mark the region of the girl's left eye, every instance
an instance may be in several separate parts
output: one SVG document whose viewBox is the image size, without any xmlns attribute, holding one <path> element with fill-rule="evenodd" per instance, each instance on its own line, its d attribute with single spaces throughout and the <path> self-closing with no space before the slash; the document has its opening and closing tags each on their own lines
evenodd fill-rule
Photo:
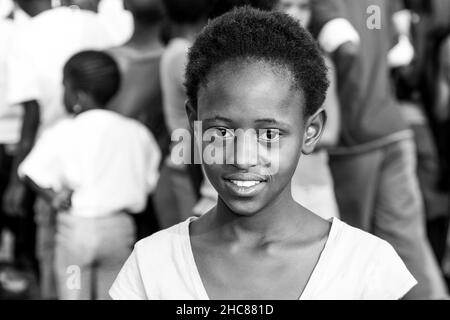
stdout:
<svg viewBox="0 0 450 320">
<path fill-rule="evenodd" d="M 269 141 L 271 142 L 278 141 L 280 137 L 280 131 L 277 129 L 263 129 L 265 130 L 260 130 L 259 139 L 262 140 Z"/>
</svg>

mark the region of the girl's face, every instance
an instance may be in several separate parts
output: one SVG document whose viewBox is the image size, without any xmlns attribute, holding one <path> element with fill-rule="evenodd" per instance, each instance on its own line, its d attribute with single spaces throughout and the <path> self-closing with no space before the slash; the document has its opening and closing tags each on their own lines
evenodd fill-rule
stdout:
<svg viewBox="0 0 450 320">
<path fill-rule="evenodd" d="M 308 27 L 310 23 L 311 19 L 311 9 L 310 4 L 311 0 L 279 0 L 278 5 L 278 10 L 286 13 L 301 23 L 303 27 Z"/>
<path fill-rule="evenodd" d="M 278 199 L 285 199 L 282 195 L 291 197 L 290 183 L 297 166 L 302 149 L 307 153 L 311 152 L 316 141 L 312 139 L 305 141 L 304 97 L 301 91 L 295 88 L 291 73 L 284 68 L 276 67 L 264 62 L 242 62 L 234 63 L 228 62 L 210 72 L 206 85 L 201 87 L 198 94 L 197 113 L 191 111 L 190 120 L 200 120 L 202 125 L 203 145 L 204 169 L 212 184 L 227 207 L 236 214 L 247 216 L 255 214 Z M 222 162 L 206 164 L 205 157 L 212 154 L 216 157 L 221 154 Z"/>
</svg>

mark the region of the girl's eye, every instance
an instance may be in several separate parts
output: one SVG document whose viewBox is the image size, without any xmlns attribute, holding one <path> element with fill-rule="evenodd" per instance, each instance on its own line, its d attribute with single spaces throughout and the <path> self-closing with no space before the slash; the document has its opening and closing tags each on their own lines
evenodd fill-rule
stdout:
<svg viewBox="0 0 450 320">
<path fill-rule="evenodd" d="M 260 131 L 259 139 L 262 140 L 272 142 L 278 141 L 280 137 L 280 131 L 277 129 L 266 129 Z"/>
<path fill-rule="evenodd" d="M 212 136 L 221 139 L 230 139 L 234 137 L 234 136 L 233 132 L 228 129 L 224 128 L 213 128 L 209 130 L 211 130 Z"/>
</svg>

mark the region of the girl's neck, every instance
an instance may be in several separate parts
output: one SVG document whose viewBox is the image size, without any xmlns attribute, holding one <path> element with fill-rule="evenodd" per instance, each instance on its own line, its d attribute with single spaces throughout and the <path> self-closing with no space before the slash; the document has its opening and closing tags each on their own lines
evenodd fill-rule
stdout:
<svg viewBox="0 0 450 320">
<path fill-rule="evenodd" d="M 250 216 L 240 216 L 231 211 L 219 197 L 219 199 L 216 211 L 218 228 L 224 237 L 230 240 L 245 240 L 246 243 L 252 243 L 257 246 L 273 242 L 281 241 L 298 229 L 298 222 L 301 218 L 300 207 L 292 198 L 290 184 L 279 196 L 268 205 L 256 213 Z"/>
</svg>

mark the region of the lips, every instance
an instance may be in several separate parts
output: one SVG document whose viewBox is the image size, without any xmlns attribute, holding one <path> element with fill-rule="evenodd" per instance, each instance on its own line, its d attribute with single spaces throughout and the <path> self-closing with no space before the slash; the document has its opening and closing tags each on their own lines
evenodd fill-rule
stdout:
<svg viewBox="0 0 450 320">
<path fill-rule="evenodd" d="M 231 194 L 238 197 L 251 197 L 255 195 L 261 191 L 267 180 L 264 176 L 246 173 L 247 174 L 234 174 L 224 177 L 226 187 Z"/>
<path fill-rule="evenodd" d="M 252 173 L 235 173 L 237 174 L 232 174 L 224 176 L 224 179 L 230 181 L 252 182 L 266 182 L 267 178 L 265 176 Z"/>
</svg>

